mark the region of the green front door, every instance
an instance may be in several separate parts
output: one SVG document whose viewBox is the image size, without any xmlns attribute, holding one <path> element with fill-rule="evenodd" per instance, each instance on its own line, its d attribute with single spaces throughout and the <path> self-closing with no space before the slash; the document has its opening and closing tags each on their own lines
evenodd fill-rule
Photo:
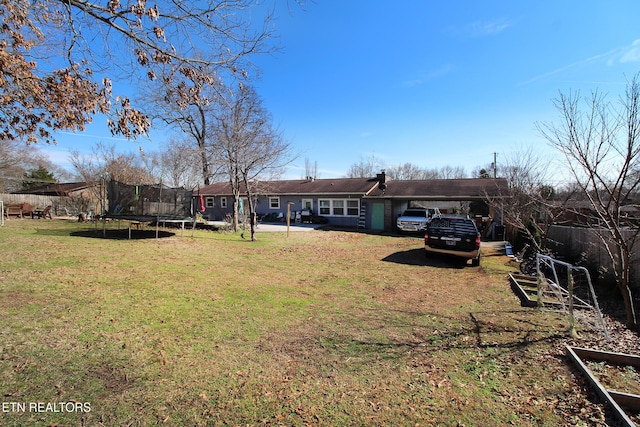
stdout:
<svg viewBox="0 0 640 427">
<path fill-rule="evenodd" d="M 374 230 L 384 230 L 384 203 L 372 203 L 372 211 L 371 228 Z"/>
</svg>

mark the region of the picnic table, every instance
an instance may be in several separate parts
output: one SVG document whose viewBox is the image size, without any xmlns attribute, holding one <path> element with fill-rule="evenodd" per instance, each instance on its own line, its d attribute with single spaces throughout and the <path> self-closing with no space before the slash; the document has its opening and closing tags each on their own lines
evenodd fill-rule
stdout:
<svg viewBox="0 0 640 427">
<path fill-rule="evenodd" d="M 10 215 L 14 215 L 22 219 L 25 215 L 30 215 L 33 209 L 30 204 L 25 202 L 26 203 L 14 204 L 10 204 L 6 206 L 5 211 L 5 216 L 7 219 Z"/>
<path fill-rule="evenodd" d="M 5 209 L 5 217 L 8 218 L 12 215 L 22 218 L 30 216 L 32 219 L 37 218 L 48 218 L 52 219 L 52 206 L 50 205 L 44 208 L 35 208 L 30 204 L 25 202 L 25 203 L 7 205 Z"/>
<path fill-rule="evenodd" d="M 31 217 L 34 218 L 42 219 L 43 218 L 47 218 L 52 219 L 52 213 L 51 215 L 52 206 L 50 205 L 43 209 L 41 209 L 37 208 L 32 210 L 31 213 Z"/>
</svg>

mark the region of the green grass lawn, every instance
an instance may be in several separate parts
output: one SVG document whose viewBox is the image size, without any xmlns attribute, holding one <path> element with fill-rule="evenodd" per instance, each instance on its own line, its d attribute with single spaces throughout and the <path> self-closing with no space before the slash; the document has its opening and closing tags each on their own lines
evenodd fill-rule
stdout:
<svg viewBox="0 0 640 427">
<path fill-rule="evenodd" d="M 591 400 L 562 355 L 562 344 L 568 340 L 566 319 L 557 314 L 521 308 L 505 277 L 511 269 L 505 256 L 484 256 L 482 267 L 464 267 L 444 259 L 424 260 L 421 239 L 332 231 L 296 233 L 259 233 L 257 242 L 244 241 L 239 235 L 200 231 L 159 239 L 120 240 L 73 236 L 73 232 L 94 230 L 94 226 L 59 220 L 8 220 L 0 230 L 2 284 L 0 288 L 0 425 L 172 426 L 239 425 L 399 426 L 604 425 L 603 410 Z"/>
</svg>

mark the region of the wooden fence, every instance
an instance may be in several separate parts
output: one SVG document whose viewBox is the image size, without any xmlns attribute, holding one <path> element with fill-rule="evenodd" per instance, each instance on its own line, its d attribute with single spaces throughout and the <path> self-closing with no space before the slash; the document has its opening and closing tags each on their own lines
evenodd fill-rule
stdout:
<svg viewBox="0 0 640 427">
<path fill-rule="evenodd" d="M 596 265 L 607 268 L 611 272 L 612 263 L 604 245 L 592 229 L 584 227 L 578 227 L 560 226 L 554 225 L 550 229 L 547 237 L 553 241 L 558 242 L 558 246 L 554 248 L 553 244 L 547 245 L 558 252 L 573 259 L 580 258 L 583 253 L 588 261 Z M 632 287 L 636 289 L 640 289 L 640 242 L 635 246 L 631 261 L 632 269 Z M 630 237 L 633 231 L 629 230 L 627 233 Z"/>
<path fill-rule="evenodd" d="M 76 201 L 69 197 L 24 194 L 0 193 L 0 201 L 3 201 L 5 207 L 11 204 L 15 204 L 28 203 L 33 206 L 43 208 L 50 205 L 52 206 L 53 215 L 58 216 L 74 216 L 79 214 L 79 210 Z"/>
</svg>

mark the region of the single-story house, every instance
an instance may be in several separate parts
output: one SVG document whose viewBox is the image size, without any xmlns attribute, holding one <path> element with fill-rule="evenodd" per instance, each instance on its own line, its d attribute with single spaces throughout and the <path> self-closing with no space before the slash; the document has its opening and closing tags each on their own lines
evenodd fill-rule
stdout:
<svg viewBox="0 0 640 427">
<path fill-rule="evenodd" d="M 396 218 L 409 206 L 438 207 L 442 212 L 451 211 L 462 202 L 484 202 L 488 194 L 494 197 L 506 193 L 507 183 L 505 179 L 455 179 L 404 181 L 388 180 L 383 171 L 374 178 L 346 178 L 285 180 L 261 182 L 254 191 L 257 201 L 255 209 L 258 216 L 285 219 L 289 209 L 293 221 L 304 219 L 299 213 L 311 212 L 315 216 L 324 218 L 330 225 L 376 230 L 394 230 Z M 223 220 L 233 214 L 233 197 L 230 184 L 226 181 L 209 185 L 194 191 L 194 211 L 202 211 L 203 216 L 210 220 Z M 242 210 L 246 209 L 246 198 L 240 202 Z M 240 196 L 244 196 L 244 188 Z"/>
</svg>

